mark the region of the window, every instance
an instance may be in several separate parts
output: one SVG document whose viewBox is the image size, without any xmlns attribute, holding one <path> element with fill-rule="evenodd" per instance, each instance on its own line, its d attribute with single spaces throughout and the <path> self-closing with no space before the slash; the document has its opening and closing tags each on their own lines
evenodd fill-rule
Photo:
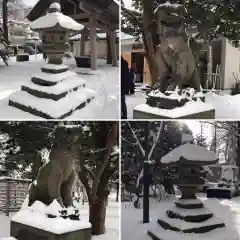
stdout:
<svg viewBox="0 0 240 240">
<path fill-rule="evenodd" d="M 64 40 L 64 36 L 62 35 L 60 35 L 60 40 L 63 41 Z"/>
</svg>

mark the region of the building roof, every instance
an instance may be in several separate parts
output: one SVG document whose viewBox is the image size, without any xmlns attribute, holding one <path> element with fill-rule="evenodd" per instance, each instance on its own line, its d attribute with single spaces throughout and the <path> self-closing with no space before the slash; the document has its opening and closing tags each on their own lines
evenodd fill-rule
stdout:
<svg viewBox="0 0 240 240">
<path fill-rule="evenodd" d="M 82 6 L 81 13 L 95 13 L 99 24 L 104 26 L 105 25 L 106 26 L 110 24 L 116 28 L 114 29 L 117 29 L 119 24 L 119 4 L 114 0 L 73 0 L 70 2 L 67 0 L 57 0 L 55 1 L 60 2 L 62 9 L 62 13 L 68 16 L 73 15 L 74 15 L 73 8 L 73 7 L 75 3 L 77 7 L 81 3 Z M 51 3 L 55 2 L 54 0 L 48 1 L 50 0 L 39 0 L 27 16 L 27 20 L 34 21 L 45 14 L 47 10 L 48 10 Z M 83 19 L 88 22 L 89 17 L 86 17 L 86 19 Z"/>
</svg>

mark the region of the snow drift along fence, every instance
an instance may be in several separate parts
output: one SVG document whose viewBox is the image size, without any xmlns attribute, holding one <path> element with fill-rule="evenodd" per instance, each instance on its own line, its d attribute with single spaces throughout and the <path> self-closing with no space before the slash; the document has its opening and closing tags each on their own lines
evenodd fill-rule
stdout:
<svg viewBox="0 0 240 240">
<path fill-rule="evenodd" d="M 28 179 L 16 179 L 8 177 L 0 177 L 0 211 L 4 211 L 8 216 L 10 211 L 11 212 L 18 211 L 21 207 L 22 204 L 28 193 L 29 189 L 29 185 L 32 181 Z"/>
</svg>

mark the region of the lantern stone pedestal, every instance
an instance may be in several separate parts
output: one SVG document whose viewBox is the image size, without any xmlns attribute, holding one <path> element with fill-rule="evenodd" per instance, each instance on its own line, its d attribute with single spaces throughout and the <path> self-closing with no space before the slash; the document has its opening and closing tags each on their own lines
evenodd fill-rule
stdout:
<svg viewBox="0 0 240 240">
<path fill-rule="evenodd" d="M 197 198 L 195 194 L 199 185 L 204 183 L 201 173 L 201 166 L 203 165 L 216 163 L 217 157 L 214 160 L 214 153 L 196 145 L 192 144 L 185 144 L 175 149 L 164 157 L 162 158 L 161 162 L 178 168 L 178 179 L 175 180 L 175 184 L 178 185 L 182 194 L 180 198 L 175 201 L 175 206 L 173 206 L 164 213 L 157 221 L 159 228 L 149 229 L 146 233 L 154 240 L 171 240 L 175 237 L 177 237 L 177 233 L 185 234 L 183 233 L 202 234 L 204 238 L 204 234 L 216 229 L 226 227 L 222 220 L 216 217 L 210 209 L 205 208 L 203 202 Z M 203 158 L 202 161 L 187 159 L 184 154 L 188 157 L 194 154 L 200 158 Z M 185 151 L 187 150 L 192 150 L 190 154 Z M 165 230 L 169 230 L 168 233 L 164 232 Z M 202 155 L 198 155 L 201 151 Z M 185 239 L 191 239 L 191 235 L 190 238 Z"/>
<path fill-rule="evenodd" d="M 84 27 L 72 19 L 62 14 L 59 3 L 54 3 L 50 5 L 49 13 L 33 22 L 32 22 L 31 27 L 33 30 L 41 32 L 43 37 L 43 43 L 42 48 L 48 58 L 48 64 L 46 64 L 41 68 L 42 72 L 38 74 L 33 75 L 30 82 L 22 85 L 21 90 L 10 95 L 9 100 L 9 105 L 45 119 L 62 119 L 71 115 L 75 111 L 85 107 L 95 96 L 95 92 L 91 89 L 86 88 L 86 82 L 74 72 L 69 70 L 67 66 L 62 63 L 62 58 L 68 49 L 67 41 L 68 31 L 71 30 L 80 30 Z"/>
</svg>

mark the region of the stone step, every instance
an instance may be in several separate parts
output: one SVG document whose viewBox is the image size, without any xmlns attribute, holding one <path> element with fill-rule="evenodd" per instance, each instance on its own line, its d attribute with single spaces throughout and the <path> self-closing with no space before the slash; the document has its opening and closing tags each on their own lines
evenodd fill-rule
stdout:
<svg viewBox="0 0 240 240">
<path fill-rule="evenodd" d="M 211 219 L 205 220 L 204 222 L 198 223 L 192 224 L 194 223 L 186 222 L 184 224 L 184 220 L 176 219 L 174 219 L 175 221 L 172 219 L 167 220 L 165 219 L 158 219 L 158 221 L 157 221 L 160 226 L 166 230 L 177 231 L 175 232 L 192 233 L 206 233 L 211 231 L 215 229 L 225 227 L 225 224 L 221 221 L 218 219 L 213 218 Z"/>
<path fill-rule="evenodd" d="M 71 115 L 74 111 L 85 107 L 87 103 L 94 99 L 95 95 L 95 91 L 85 88 L 81 88 L 75 92 L 71 92 L 61 99 L 57 101 L 49 99 L 38 98 L 32 95 L 25 91 L 19 91 L 14 93 L 10 95 L 9 100 L 9 105 L 30 113 L 36 116 L 47 119 L 63 119 Z"/>
<path fill-rule="evenodd" d="M 68 71 L 68 66 L 63 64 L 58 65 L 52 64 L 46 64 L 41 68 L 42 72 L 55 74 L 64 72 Z"/>
<path fill-rule="evenodd" d="M 55 85 L 60 82 L 70 77 L 78 75 L 75 72 L 71 71 L 64 71 L 66 72 L 57 73 L 55 74 L 43 72 L 33 75 L 31 80 L 32 80 L 33 83 L 43 86 L 51 86 Z"/>
<path fill-rule="evenodd" d="M 64 97 L 68 94 L 69 91 L 76 91 L 80 88 L 86 86 L 86 81 L 81 79 L 79 76 L 72 76 L 74 77 L 70 77 L 67 79 L 62 81 L 55 85 L 51 86 L 42 86 L 35 84 L 31 81 L 27 83 L 22 85 L 21 89 L 24 91 L 28 92 L 28 93 L 37 97 L 42 98 L 51 99 L 56 101 Z"/>
<path fill-rule="evenodd" d="M 147 239 L 158 240 L 179 240 L 177 239 L 186 240 L 208 240 L 212 239 L 225 240 L 237 240 L 238 238 L 234 230 L 226 228 L 226 227 L 213 230 L 207 233 L 201 234 L 191 233 L 190 235 L 189 233 L 177 232 L 163 229 L 163 228 L 156 224 L 151 224 L 147 231 L 147 235 L 150 237 Z"/>
<path fill-rule="evenodd" d="M 147 233 L 147 235 L 151 237 L 152 239 L 153 240 L 164 240 L 158 236 L 154 233 L 148 230 Z"/>
<path fill-rule="evenodd" d="M 203 203 L 198 199 L 180 199 L 182 198 L 175 200 L 175 205 L 180 208 L 187 209 L 199 209 L 204 207 Z"/>
<path fill-rule="evenodd" d="M 187 222 L 201 222 L 206 220 L 212 217 L 213 215 L 213 214 L 209 209 L 202 207 L 204 208 L 194 209 L 184 209 L 176 207 L 172 207 L 172 208 L 167 210 L 166 212 L 169 218 L 181 219 Z"/>
</svg>

